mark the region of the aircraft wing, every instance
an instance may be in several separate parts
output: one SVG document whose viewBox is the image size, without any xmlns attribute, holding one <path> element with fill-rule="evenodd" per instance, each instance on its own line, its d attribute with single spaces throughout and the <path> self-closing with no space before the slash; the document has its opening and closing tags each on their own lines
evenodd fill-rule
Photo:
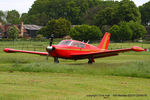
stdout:
<svg viewBox="0 0 150 100">
<path fill-rule="evenodd" d="M 14 53 L 18 52 L 25 53 L 35 54 L 44 55 L 48 55 L 48 53 L 47 52 L 43 52 L 33 51 L 29 51 L 21 50 L 17 50 L 9 48 L 5 48 L 4 51 L 8 53 Z"/>
<path fill-rule="evenodd" d="M 71 54 L 71 57 L 74 59 L 79 59 L 92 58 L 99 58 L 111 56 L 115 56 L 122 52 L 134 51 L 141 52 L 139 51 L 144 51 L 144 49 L 139 47 L 133 46 L 132 48 L 122 49 L 112 50 L 108 50 L 100 52 L 86 53 L 77 53 Z"/>
</svg>

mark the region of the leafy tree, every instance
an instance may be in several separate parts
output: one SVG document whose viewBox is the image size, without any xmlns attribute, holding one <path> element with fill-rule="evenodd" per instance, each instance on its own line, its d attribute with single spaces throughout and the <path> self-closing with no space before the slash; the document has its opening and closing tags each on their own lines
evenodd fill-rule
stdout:
<svg viewBox="0 0 150 100">
<path fill-rule="evenodd" d="M 108 32 L 111 27 L 110 25 L 103 25 L 101 29 L 101 32 L 104 33 Z"/>
<path fill-rule="evenodd" d="M 95 16 L 94 23 L 95 21 L 95 25 L 99 26 L 100 28 L 104 25 L 111 25 L 111 26 L 115 24 L 119 24 L 120 22 L 124 21 L 128 22 L 132 20 L 135 22 L 139 22 L 140 24 L 141 19 L 141 15 L 138 8 L 136 6 L 133 1 L 127 0 L 121 0 L 123 1 L 118 2 L 120 3 L 116 2 L 115 6 L 104 8 L 104 9 L 99 11 Z"/>
<path fill-rule="evenodd" d="M 7 16 L 6 18 L 8 23 L 15 24 L 19 24 L 20 22 L 20 15 L 18 11 L 14 10 L 10 11 L 8 11 Z"/>
<path fill-rule="evenodd" d="M 143 37 L 146 32 L 146 30 L 144 26 L 136 22 L 132 21 L 131 20 L 128 24 L 130 28 L 131 29 L 133 34 L 132 37 L 132 41 L 136 40 L 134 39 L 138 39 L 142 37 Z"/>
<path fill-rule="evenodd" d="M 118 16 L 119 20 L 119 22 L 124 21 L 128 22 L 132 20 L 135 22 L 139 22 L 140 24 L 141 20 L 141 15 L 138 8 L 136 6 L 134 2 L 129 0 L 122 0 L 119 4 L 119 6 L 117 8 L 117 14 L 116 15 Z"/>
<path fill-rule="evenodd" d="M 81 17 L 86 13 L 88 8 L 93 7 L 100 1 L 98 0 L 36 0 L 32 6 L 33 7 L 29 10 L 28 15 L 30 22 L 36 24 L 40 25 L 44 25 L 46 24 L 48 20 L 55 19 L 57 19 L 61 17 L 66 19 L 70 21 L 71 21 L 71 23 L 75 25 L 77 24 L 81 24 L 83 20 L 81 20 Z"/>
<path fill-rule="evenodd" d="M 85 13 L 84 17 L 83 15 L 81 19 L 85 25 L 86 24 L 93 25 L 94 23 L 94 17 L 97 13 L 99 11 L 99 7 L 98 6 L 90 8 L 89 8 L 87 12 L 88 13 Z"/>
<path fill-rule="evenodd" d="M 33 15 L 29 15 L 28 13 L 29 16 L 27 18 L 27 22 L 31 24 L 33 23 L 38 25 L 45 26 L 46 24 L 49 20 L 49 19 L 46 13 L 42 12 L 44 13 L 40 13 Z"/>
<path fill-rule="evenodd" d="M 29 24 L 30 23 L 28 18 L 28 14 L 26 13 L 22 13 L 20 20 L 24 22 L 24 24 Z"/>
<path fill-rule="evenodd" d="M 5 18 L 5 11 L 4 13 L 1 9 L 0 12 L 0 23 L 1 21 L 4 25 L 6 23 Z"/>
<path fill-rule="evenodd" d="M 137 22 L 131 21 L 129 22 L 121 22 L 119 26 L 117 25 L 113 25 L 110 29 L 109 31 L 111 34 L 112 35 L 111 38 L 113 41 L 123 41 L 130 40 L 134 41 L 136 39 L 142 38 L 146 32 L 146 31 L 145 27 Z"/>
<path fill-rule="evenodd" d="M 109 7 L 101 11 L 96 15 L 95 20 L 95 24 L 101 28 L 103 25 L 113 25 L 114 24 L 113 20 L 114 22 L 115 10 L 112 8 Z"/>
<path fill-rule="evenodd" d="M 47 27 L 43 27 L 38 33 L 41 33 L 39 32 L 43 33 L 44 36 L 49 37 L 50 37 L 52 33 L 53 35 L 54 33 L 55 37 L 59 38 L 64 36 L 68 34 L 70 30 L 71 26 L 71 25 L 70 21 L 67 20 L 63 18 L 58 18 L 60 19 L 54 20 L 54 19 L 49 21 L 47 25 L 45 26 Z"/>
<path fill-rule="evenodd" d="M 132 31 L 128 25 L 128 23 L 126 22 L 121 22 L 120 25 L 120 31 L 119 29 L 120 33 L 119 35 L 120 41 L 122 41 L 131 40 L 132 36 Z"/>
<path fill-rule="evenodd" d="M 44 36 L 45 37 L 49 37 L 50 34 L 47 33 L 47 27 L 45 26 L 43 27 L 38 31 L 37 30 L 37 34 L 40 34 Z"/>
<path fill-rule="evenodd" d="M 109 1 L 97 1 L 94 5 L 89 8 L 88 9 L 86 13 L 85 13 L 83 17 L 82 15 L 82 19 L 85 24 L 90 24 L 91 25 L 95 24 L 94 21 L 95 16 L 106 8 L 109 7 L 109 8 L 113 8 L 118 5 L 118 1 L 115 1 L 111 0 Z"/>
<path fill-rule="evenodd" d="M 118 25 L 114 25 L 110 28 L 109 32 L 112 34 L 111 38 L 112 40 L 117 42 L 121 42 L 125 41 L 130 40 L 132 39 L 133 33 L 127 22 L 121 22 L 118 27 Z"/>
<path fill-rule="evenodd" d="M 109 30 L 109 31 L 111 34 L 111 40 L 116 41 L 116 42 L 120 41 L 120 27 L 117 25 L 113 25 Z"/>
<path fill-rule="evenodd" d="M 142 23 L 144 25 L 146 25 L 149 21 L 150 23 L 150 1 L 148 2 L 143 5 L 139 7 L 141 15 Z"/>
<path fill-rule="evenodd" d="M 13 40 L 17 39 L 19 32 L 18 28 L 15 26 L 13 26 L 9 28 L 8 32 L 9 38 L 13 39 Z"/>
<path fill-rule="evenodd" d="M 3 11 L 0 10 L 0 22 L 4 21 L 2 19 L 3 15 L 4 17 Z"/>
<path fill-rule="evenodd" d="M 102 34 L 100 30 L 97 26 L 82 25 L 80 26 L 75 26 L 75 27 L 71 29 L 70 34 L 70 35 L 73 39 L 80 40 L 80 41 L 85 40 L 86 41 L 91 40 L 91 41 L 100 39 L 100 36 L 102 36 Z"/>
</svg>

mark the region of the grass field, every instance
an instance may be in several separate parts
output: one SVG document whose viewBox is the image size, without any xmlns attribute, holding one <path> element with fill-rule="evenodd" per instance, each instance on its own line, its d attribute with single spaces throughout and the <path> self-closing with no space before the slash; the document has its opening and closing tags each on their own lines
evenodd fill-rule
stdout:
<svg viewBox="0 0 150 100">
<path fill-rule="evenodd" d="M 89 65 L 87 63 L 88 60 L 81 60 L 77 61 L 67 60 L 60 59 L 60 64 L 53 64 L 53 60 L 51 57 L 47 63 L 45 56 L 34 55 L 17 53 L 18 54 L 9 54 L 2 51 L 4 47 L 12 47 L 18 49 L 32 50 L 45 51 L 45 48 L 48 43 L 46 42 L 39 42 L 23 41 L 17 42 L 13 45 L 11 41 L 7 42 L 0 42 L 0 100 L 44 100 L 101 100 L 105 99 L 112 100 L 150 100 L 150 52 L 140 52 L 142 53 L 133 52 L 120 54 L 119 56 L 97 59 L 95 64 Z M 110 49 L 125 48 L 131 47 L 134 45 L 140 46 L 144 48 L 150 48 L 150 45 L 146 43 L 140 44 L 142 43 L 110 43 Z M 118 94 L 123 96 L 114 96 Z M 137 95 L 142 94 L 142 97 Z"/>
</svg>

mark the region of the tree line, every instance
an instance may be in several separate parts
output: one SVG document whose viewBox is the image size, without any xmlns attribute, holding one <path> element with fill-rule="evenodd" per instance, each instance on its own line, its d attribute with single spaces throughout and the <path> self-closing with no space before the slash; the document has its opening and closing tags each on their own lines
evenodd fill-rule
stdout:
<svg viewBox="0 0 150 100">
<path fill-rule="evenodd" d="M 0 11 L 0 21 L 4 23 L 8 23 L 15 24 L 19 23 L 20 21 L 24 21 L 25 24 L 35 24 L 39 25 L 44 26 L 38 33 L 40 34 L 40 33 L 44 35 L 44 36 L 48 36 L 53 33 L 55 33 L 57 37 L 61 37 L 69 33 L 71 34 L 70 29 L 72 32 L 71 25 L 78 25 L 82 26 L 82 24 L 93 25 L 94 25 L 99 28 L 102 33 L 109 31 L 112 33 L 112 39 L 114 40 L 118 39 L 118 41 L 134 40 L 137 39 L 142 38 L 145 33 L 144 27 L 141 25 L 147 25 L 147 24 L 150 20 L 150 1 L 146 3 L 139 7 L 137 7 L 133 1 L 129 0 L 123 0 L 119 2 L 118 1 L 110 0 L 105 1 L 101 0 L 36 0 L 32 6 L 28 13 L 23 13 L 21 16 L 16 10 L 8 11 L 6 15 L 5 13 L 4 15 L 3 11 Z M 70 21 L 64 25 L 60 25 L 61 23 L 63 24 L 65 20 Z M 116 34 L 120 37 L 122 36 L 124 38 L 117 38 Z M 136 30 L 135 31 L 136 28 L 132 26 L 140 27 Z M 49 26 L 53 24 L 53 28 Z M 121 35 L 124 31 L 125 35 Z M 66 26 L 71 26 L 67 29 Z M 86 27 L 89 31 L 89 27 Z M 63 29 L 59 29 L 63 27 L 65 27 Z M 77 29 L 75 26 L 73 29 Z M 87 25 L 84 25 L 84 29 L 85 27 Z"/>
<path fill-rule="evenodd" d="M 21 19 L 19 12 L 15 10 L 8 11 L 4 11 L 0 10 L 0 22 L 2 22 L 2 24 L 19 24 L 20 22 L 20 17 Z"/>
<path fill-rule="evenodd" d="M 0 21 L 6 24 L 6 23 L 15 24 L 19 23 L 20 20 L 24 21 L 25 24 L 29 24 L 46 25 L 49 20 L 53 19 L 57 19 L 61 17 L 66 19 L 70 21 L 73 25 L 82 25 L 80 24 L 96 25 L 100 26 L 107 25 L 112 25 L 117 24 L 122 21 L 126 21 L 128 22 L 132 20 L 135 21 L 140 22 L 144 25 L 146 25 L 150 20 L 150 16 L 149 18 L 150 12 L 150 1 L 146 3 L 139 7 L 136 7 L 136 6 L 133 1 L 127 0 L 123 0 L 119 2 L 118 1 L 110 0 L 106 1 L 100 0 L 36 0 L 32 6 L 28 13 L 23 13 L 20 15 L 18 11 L 14 10 L 8 11 L 4 11 L 0 10 Z"/>
</svg>

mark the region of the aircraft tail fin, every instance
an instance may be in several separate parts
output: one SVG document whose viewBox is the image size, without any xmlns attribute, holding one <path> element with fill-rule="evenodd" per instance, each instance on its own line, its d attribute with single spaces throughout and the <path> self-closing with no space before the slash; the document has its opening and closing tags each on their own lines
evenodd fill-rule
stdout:
<svg viewBox="0 0 150 100">
<path fill-rule="evenodd" d="M 106 32 L 101 41 L 98 47 L 98 48 L 107 50 L 108 48 L 110 37 L 111 34 L 107 32 Z"/>
</svg>

